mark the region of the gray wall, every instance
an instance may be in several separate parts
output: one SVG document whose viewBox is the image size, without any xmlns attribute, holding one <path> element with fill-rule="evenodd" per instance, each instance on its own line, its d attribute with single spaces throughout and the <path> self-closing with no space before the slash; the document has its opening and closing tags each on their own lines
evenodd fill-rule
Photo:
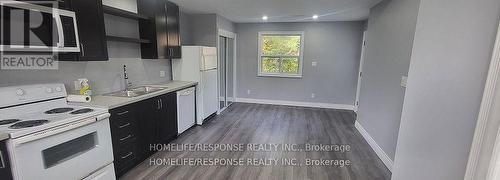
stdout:
<svg viewBox="0 0 500 180">
<path fill-rule="evenodd" d="M 358 114 L 358 121 L 392 160 L 394 159 L 404 97 L 405 89 L 400 86 L 401 76 L 407 75 L 410 62 L 410 57 L 418 10 L 419 0 L 390 0 L 384 1 L 371 9 L 367 27 L 365 56 Z"/>
<path fill-rule="evenodd" d="M 318 22 L 316 23 L 260 23 L 236 24 L 237 42 L 237 98 L 243 98 L 262 99 L 327 103 L 354 105 L 356 88 L 363 29 L 363 22 Z M 303 77 L 299 79 L 293 78 L 257 77 L 258 57 L 258 31 L 305 31 L 304 50 Z M 314 61 L 318 62 L 317 67 L 312 67 L 310 63 Z M 316 98 L 311 98 L 311 93 L 315 93 Z M 247 94 L 247 90 L 251 90 L 251 94 Z"/>
<path fill-rule="evenodd" d="M 59 70 L 0 70 L 0 86 L 20 84 L 59 82 L 65 83 L 69 93 L 74 93 L 74 88 L 73 81 L 79 78 L 89 78 L 95 94 L 101 94 L 124 89 L 122 65 L 127 65 L 130 80 L 134 85 L 164 82 L 171 80 L 171 71 L 170 60 L 144 60 L 140 59 L 140 44 L 115 42 L 108 41 L 109 61 L 95 62 L 59 62 Z M 135 20 L 131 20 L 109 15 L 105 15 L 105 21 L 107 34 L 124 36 L 129 37 L 139 37 L 138 22 Z M 160 71 L 165 71 L 167 76 L 163 78 L 159 78 Z"/>
<path fill-rule="evenodd" d="M 217 15 L 217 25 L 218 29 L 222 29 L 227 31 L 232 32 L 234 33 L 235 31 L 235 25 L 236 27 L 235 23 L 224 17 L 219 15 Z"/>
<path fill-rule="evenodd" d="M 193 29 L 192 26 L 191 20 L 192 18 L 190 14 L 185 13 L 181 11 L 179 15 L 180 23 L 180 31 L 181 45 L 185 46 L 186 45 L 193 45 L 194 42 L 192 34 L 193 34 L 192 29 Z"/>
<path fill-rule="evenodd" d="M 408 85 L 403 110 L 393 174 L 393 180 L 452 180 L 463 179 L 478 113 L 499 20 L 500 10 L 500 1 L 494 0 L 459 1 L 453 0 L 422 0 L 419 11 L 409 75 Z"/>
<path fill-rule="evenodd" d="M 215 47 L 217 46 L 217 41 L 218 37 L 217 36 L 218 32 L 217 27 L 217 15 L 215 14 L 194 14 L 190 16 L 190 27 L 192 28 L 191 32 L 192 38 L 192 45 L 206 46 Z"/>
</svg>

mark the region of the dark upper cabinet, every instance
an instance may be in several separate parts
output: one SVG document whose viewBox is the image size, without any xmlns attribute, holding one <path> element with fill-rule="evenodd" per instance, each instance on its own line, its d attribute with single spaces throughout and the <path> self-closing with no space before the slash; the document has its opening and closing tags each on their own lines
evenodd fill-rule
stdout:
<svg viewBox="0 0 500 180">
<path fill-rule="evenodd" d="M 179 8 L 177 5 L 166 0 L 138 0 L 138 13 L 142 15 L 151 17 L 151 19 L 143 19 L 139 20 L 140 39 L 149 39 L 152 42 L 145 43 L 141 43 L 141 55 L 143 59 L 168 59 L 181 58 L 181 51 L 179 29 Z"/>
<path fill-rule="evenodd" d="M 108 56 L 106 36 L 102 4 L 102 0 L 71 0 L 71 6 L 73 10 L 76 14 L 81 51 L 78 56 L 78 60 L 83 61 L 104 61 L 108 60 Z"/>
<path fill-rule="evenodd" d="M 176 59 L 181 58 L 181 54 L 180 33 L 180 28 L 179 7 L 175 4 L 171 2 L 167 1 L 165 3 L 166 14 L 167 32 L 167 42 L 168 40 L 167 54 L 170 59 Z"/>
</svg>

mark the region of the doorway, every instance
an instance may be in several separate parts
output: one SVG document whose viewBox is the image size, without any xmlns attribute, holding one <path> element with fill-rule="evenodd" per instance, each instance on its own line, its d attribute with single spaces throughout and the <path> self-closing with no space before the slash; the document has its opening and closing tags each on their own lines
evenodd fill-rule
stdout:
<svg viewBox="0 0 500 180">
<path fill-rule="evenodd" d="M 220 112 L 224 110 L 234 102 L 235 98 L 235 66 L 235 37 L 234 33 L 228 32 L 220 32 L 218 43 L 219 45 L 219 54 L 218 58 L 219 70 L 219 110 Z"/>
<path fill-rule="evenodd" d="M 361 87 L 361 84 L 363 72 L 362 73 L 363 68 L 365 52 L 366 42 L 366 31 L 364 31 L 363 36 L 362 46 L 360 60 L 359 66 L 358 81 L 357 85 L 356 98 L 354 106 L 355 108 L 355 112 L 357 112 L 359 108 L 359 99 Z"/>
</svg>

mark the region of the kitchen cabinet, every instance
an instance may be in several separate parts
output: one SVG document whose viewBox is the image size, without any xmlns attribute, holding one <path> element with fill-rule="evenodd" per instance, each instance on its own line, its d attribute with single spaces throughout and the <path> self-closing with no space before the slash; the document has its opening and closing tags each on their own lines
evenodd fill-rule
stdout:
<svg viewBox="0 0 500 180">
<path fill-rule="evenodd" d="M 162 95 L 110 110 L 111 115 L 110 119 L 115 165 L 115 170 L 118 178 L 138 164 L 155 153 L 154 149 L 150 147 L 156 144 L 166 144 L 177 137 L 177 107 L 176 92 L 166 94 Z"/>
<path fill-rule="evenodd" d="M 3 177 L 1 178 L 7 180 L 11 180 L 13 179 L 11 171 L 9 158 L 7 149 L 6 145 L 6 141 L 0 141 L 0 177 Z"/>
<path fill-rule="evenodd" d="M 169 59 L 180 59 L 181 57 L 180 31 L 179 7 L 175 4 L 166 0 L 164 0 L 166 12 L 167 37 L 167 44 L 168 42 L 167 50 L 167 54 Z"/>
<path fill-rule="evenodd" d="M 181 58 L 181 51 L 179 21 L 179 7 L 175 4 L 166 0 L 138 0 L 138 13 L 142 15 L 151 17 L 151 19 L 140 19 L 139 21 L 140 39 L 148 39 L 151 41 L 147 43 L 141 43 L 141 57 L 144 59 L 176 59 Z"/>
<path fill-rule="evenodd" d="M 157 138 L 157 143 L 163 143 L 161 144 L 167 143 L 176 138 L 178 134 L 177 133 L 177 93 L 170 93 L 160 96 L 160 104 L 161 108 L 159 114 L 157 122 L 158 124 Z"/>
<path fill-rule="evenodd" d="M 76 15 L 78 30 L 80 45 L 80 53 L 78 53 L 78 60 L 83 61 L 104 61 L 108 60 L 108 56 L 106 36 L 102 3 L 102 0 L 71 0 L 71 6 Z"/>
<path fill-rule="evenodd" d="M 177 120 L 177 114 L 176 93 L 169 93 L 153 98 L 149 99 L 139 102 L 139 108 L 142 114 L 140 120 L 141 122 L 140 127 L 142 147 L 142 157 L 148 157 L 156 152 L 150 148 L 150 145 L 161 144 L 165 144 L 176 138 L 177 134 Z"/>
<path fill-rule="evenodd" d="M 137 157 L 140 157 L 139 133 L 138 132 L 139 130 L 136 112 L 138 106 L 135 104 L 133 104 L 110 110 L 111 115 L 110 120 L 113 148 L 115 171 L 118 177 L 124 174 L 129 170 L 133 168 L 141 160 Z"/>
<path fill-rule="evenodd" d="M 157 126 L 157 122 L 158 114 L 160 107 L 159 102 L 159 98 L 154 98 L 144 100 L 138 103 L 139 105 L 138 109 L 139 109 L 141 113 L 141 117 L 139 119 L 141 123 L 140 123 L 139 127 L 141 135 L 141 145 L 140 151 L 141 149 L 141 156 L 140 154 L 141 159 L 145 159 L 155 153 L 150 147 L 150 145 L 154 145 L 156 142 Z"/>
</svg>

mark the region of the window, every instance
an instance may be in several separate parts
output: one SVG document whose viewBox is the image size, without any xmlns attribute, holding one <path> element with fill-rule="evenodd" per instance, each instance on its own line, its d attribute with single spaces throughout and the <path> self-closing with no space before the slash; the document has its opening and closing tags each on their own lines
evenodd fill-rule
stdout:
<svg viewBox="0 0 500 180">
<path fill-rule="evenodd" d="M 286 77 L 302 77 L 302 68 L 303 46 L 304 32 L 290 32 L 286 31 L 284 32 L 259 32 L 259 60 L 258 75 L 261 76 Z"/>
</svg>

